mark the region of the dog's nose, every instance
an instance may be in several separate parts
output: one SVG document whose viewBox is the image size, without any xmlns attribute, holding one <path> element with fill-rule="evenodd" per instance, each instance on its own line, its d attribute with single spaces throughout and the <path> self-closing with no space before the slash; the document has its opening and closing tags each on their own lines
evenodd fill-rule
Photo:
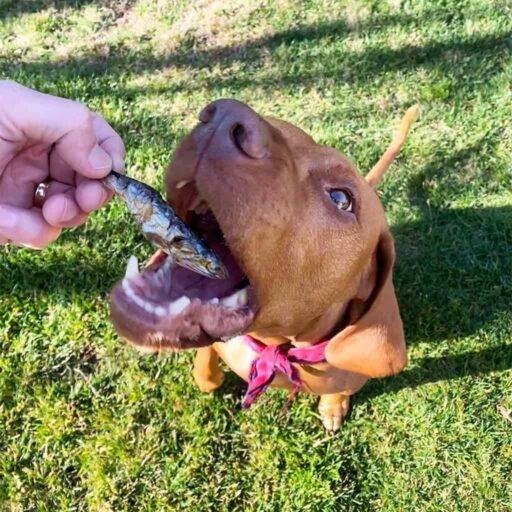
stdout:
<svg viewBox="0 0 512 512">
<path fill-rule="evenodd" d="M 225 135 L 239 150 L 247 156 L 256 159 L 261 159 L 268 155 L 270 133 L 267 124 L 259 115 L 246 105 L 236 100 L 222 99 L 214 102 L 205 107 L 199 115 L 199 120 L 204 124 L 210 124 L 215 131 L 223 136 Z"/>
</svg>

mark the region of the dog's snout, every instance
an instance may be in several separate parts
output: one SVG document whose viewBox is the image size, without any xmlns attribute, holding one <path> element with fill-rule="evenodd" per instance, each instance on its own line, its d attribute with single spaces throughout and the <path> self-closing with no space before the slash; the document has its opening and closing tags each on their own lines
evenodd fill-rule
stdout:
<svg viewBox="0 0 512 512">
<path fill-rule="evenodd" d="M 256 159 L 262 159 L 268 155 L 269 147 L 269 139 L 270 135 L 268 126 L 262 118 L 249 107 L 242 103 L 235 100 L 218 100 L 205 107 L 201 112 L 199 116 L 200 123 L 213 125 L 220 139 L 216 139 L 224 144 L 227 142 L 248 157 Z"/>
</svg>

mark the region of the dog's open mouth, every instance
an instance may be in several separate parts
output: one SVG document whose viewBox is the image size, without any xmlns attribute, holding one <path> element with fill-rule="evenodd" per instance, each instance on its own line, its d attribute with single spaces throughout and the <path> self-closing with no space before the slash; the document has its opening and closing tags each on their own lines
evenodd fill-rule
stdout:
<svg viewBox="0 0 512 512">
<path fill-rule="evenodd" d="M 115 286 L 112 295 L 112 319 L 120 335 L 133 344 L 151 351 L 195 348 L 207 345 L 215 341 L 229 338 L 245 331 L 254 318 L 256 303 L 248 279 L 236 260 L 224 238 L 221 228 L 207 203 L 201 199 L 193 183 L 188 183 L 187 188 L 187 224 L 218 254 L 229 273 L 229 277 L 221 281 L 204 277 L 184 268 L 173 265 L 171 259 L 161 251 L 156 252 L 143 270 L 139 271 L 137 259 L 132 256 L 128 263 L 124 279 Z"/>
</svg>

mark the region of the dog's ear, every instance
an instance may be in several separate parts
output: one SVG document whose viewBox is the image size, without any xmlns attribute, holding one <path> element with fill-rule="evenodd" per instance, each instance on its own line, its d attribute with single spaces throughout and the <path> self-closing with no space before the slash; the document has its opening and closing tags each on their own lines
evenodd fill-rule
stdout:
<svg viewBox="0 0 512 512">
<path fill-rule="evenodd" d="M 397 373 L 407 365 L 407 357 L 403 329 L 392 280 L 392 271 L 395 258 L 394 242 L 390 233 L 387 229 L 381 236 L 376 250 L 368 267 L 361 278 L 358 295 L 349 305 L 347 326 L 338 334 L 333 337 L 326 348 L 326 358 L 329 363 L 338 368 L 372 377 L 383 377 Z"/>
</svg>

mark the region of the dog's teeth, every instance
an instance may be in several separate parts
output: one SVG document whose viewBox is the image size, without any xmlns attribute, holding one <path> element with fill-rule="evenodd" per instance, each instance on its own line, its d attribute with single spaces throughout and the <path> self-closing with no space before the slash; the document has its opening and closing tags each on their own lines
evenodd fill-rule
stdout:
<svg viewBox="0 0 512 512">
<path fill-rule="evenodd" d="M 189 182 L 189 180 L 181 180 L 183 181 L 179 181 L 176 185 L 176 189 L 180 189 L 187 185 Z"/>
<path fill-rule="evenodd" d="M 167 257 L 167 258 L 161 265 L 156 272 L 155 275 L 158 284 L 164 292 L 170 292 L 172 285 L 172 276 L 173 262 L 171 257 Z"/>
<path fill-rule="evenodd" d="M 236 293 L 232 295 L 223 299 L 222 300 L 222 304 L 223 306 L 232 308 L 236 307 L 237 303 Z"/>
<path fill-rule="evenodd" d="M 231 308 L 236 308 L 238 304 L 238 293 L 240 292 L 235 292 L 235 293 L 221 300 L 223 306 Z"/>
<path fill-rule="evenodd" d="M 131 278 L 137 276 L 139 273 L 138 261 L 136 257 L 132 255 L 129 259 L 127 265 L 125 275 L 126 278 Z"/>
<path fill-rule="evenodd" d="M 243 306 L 247 305 L 248 301 L 248 291 L 246 287 L 238 292 L 238 305 Z"/>
<path fill-rule="evenodd" d="M 146 311 L 146 312 L 150 313 L 154 313 L 155 312 L 155 308 L 151 303 L 144 301 L 143 300 L 142 306 Z"/>
<path fill-rule="evenodd" d="M 122 282 L 122 286 L 125 293 L 133 300 L 134 294 L 133 290 L 127 278 L 124 278 Z"/>
<path fill-rule="evenodd" d="M 150 313 L 155 313 L 156 309 L 153 305 L 145 300 L 141 297 L 137 295 L 130 282 L 126 277 L 122 282 L 123 289 L 129 298 L 138 306 L 146 311 Z"/>
<path fill-rule="evenodd" d="M 223 299 L 222 299 L 221 303 L 226 307 L 233 308 L 240 306 L 245 306 L 248 302 L 248 293 L 247 288 L 244 288 Z"/>
<path fill-rule="evenodd" d="M 161 264 L 156 273 L 160 279 L 165 277 L 165 278 L 170 280 L 172 276 L 173 262 L 171 257 L 167 257 L 165 261 Z"/>
<path fill-rule="evenodd" d="M 163 265 L 163 266 L 168 274 L 170 280 L 172 273 L 174 267 L 174 263 L 172 257 L 168 256 Z"/>
<path fill-rule="evenodd" d="M 182 296 L 182 297 L 176 300 L 169 305 L 169 313 L 174 316 L 178 315 L 189 305 L 191 301 L 188 297 Z"/>
<path fill-rule="evenodd" d="M 212 304 L 217 304 L 219 303 L 219 299 L 216 297 L 214 298 L 213 298 L 208 302 Z"/>
<path fill-rule="evenodd" d="M 165 308 L 161 306 L 157 306 L 155 309 L 155 313 L 159 316 L 163 316 L 165 315 L 167 311 L 166 308 Z"/>
</svg>

